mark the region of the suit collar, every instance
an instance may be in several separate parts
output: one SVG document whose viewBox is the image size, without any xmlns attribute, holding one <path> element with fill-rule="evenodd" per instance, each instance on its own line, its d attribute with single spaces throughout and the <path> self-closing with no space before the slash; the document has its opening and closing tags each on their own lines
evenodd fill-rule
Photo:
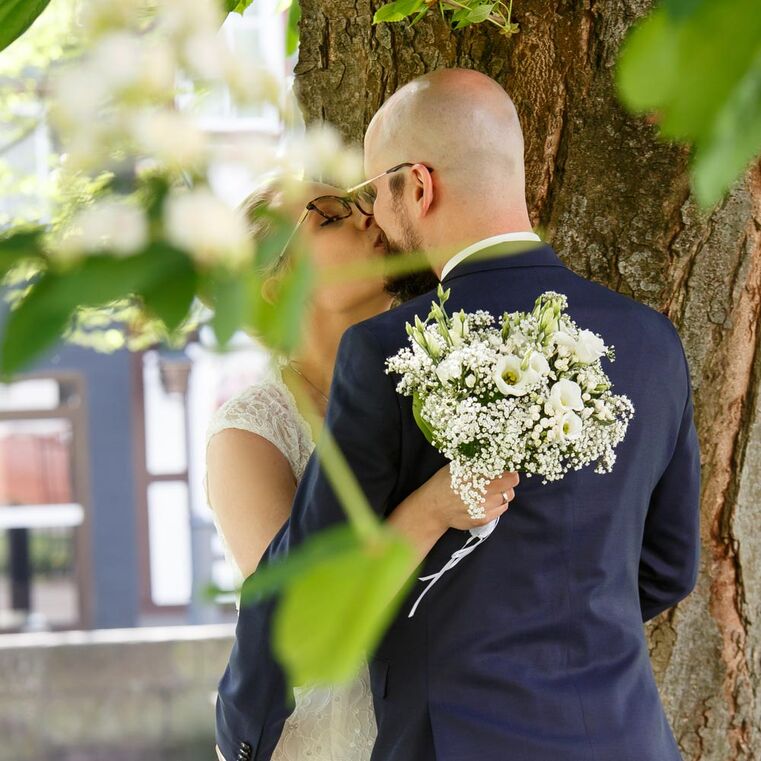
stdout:
<svg viewBox="0 0 761 761">
<path fill-rule="evenodd" d="M 567 267 L 558 256 L 550 245 L 544 242 L 535 242 L 524 240 L 501 242 L 475 252 L 451 270 L 440 282 L 447 283 L 455 279 L 477 272 L 502 269 L 510 267 L 527 267 L 546 266 Z"/>
</svg>

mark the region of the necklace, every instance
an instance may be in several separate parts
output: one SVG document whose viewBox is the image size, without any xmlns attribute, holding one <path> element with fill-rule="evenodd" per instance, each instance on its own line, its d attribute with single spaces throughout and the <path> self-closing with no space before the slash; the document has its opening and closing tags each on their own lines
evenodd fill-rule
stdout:
<svg viewBox="0 0 761 761">
<path fill-rule="evenodd" d="M 287 366 L 296 373 L 304 379 L 310 387 L 311 386 L 327 404 L 328 401 L 328 397 L 311 381 L 299 370 L 293 365 L 291 361 L 288 361 Z"/>
</svg>

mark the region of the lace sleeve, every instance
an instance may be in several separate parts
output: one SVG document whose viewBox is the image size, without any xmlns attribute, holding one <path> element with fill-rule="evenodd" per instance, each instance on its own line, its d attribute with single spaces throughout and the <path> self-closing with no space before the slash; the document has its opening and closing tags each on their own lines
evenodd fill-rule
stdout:
<svg viewBox="0 0 761 761">
<path fill-rule="evenodd" d="M 207 430 L 206 438 L 207 446 L 213 435 L 227 428 L 235 428 L 258 434 L 269 441 L 280 450 L 290 464 L 296 479 L 300 478 L 304 444 L 304 431 L 296 412 L 280 386 L 273 383 L 252 386 L 224 403 L 214 414 Z"/>
<path fill-rule="evenodd" d="M 261 436 L 272 443 L 284 456 L 290 465 L 296 481 L 300 480 L 313 446 L 308 425 L 296 408 L 292 395 L 284 385 L 272 382 L 250 387 L 227 401 L 215 412 L 207 429 L 206 438 L 207 447 L 212 437 L 223 430 L 233 428 L 248 431 Z M 211 509 L 214 522 L 228 563 L 235 572 L 239 582 L 243 580 L 243 576 L 233 557 L 210 500 L 208 489 L 208 473 L 205 473 L 203 483 L 207 503 Z"/>
</svg>

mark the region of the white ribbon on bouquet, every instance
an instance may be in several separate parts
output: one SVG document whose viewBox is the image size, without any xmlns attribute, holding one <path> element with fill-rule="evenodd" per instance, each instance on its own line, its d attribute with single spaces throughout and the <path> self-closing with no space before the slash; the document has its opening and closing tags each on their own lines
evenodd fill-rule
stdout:
<svg viewBox="0 0 761 761">
<path fill-rule="evenodd" d="M 408 614 L 409 618 L 413 617 L 418 605 L 425 595 L 442 575 L 455 566 L 465 557 L 475 550 L 493 531 L 499 521 L 499 516 L 489 523 L 482 526 L 474 527 L 468 530 L 470 534 L 463 547 L 453 553 L 448 561 L 437 573 L 422 577 L 418 577 L 420 581 L 429 581 L 429 583 L 419 596 Z M 472 545 L 471 541 L 475 539 L 476 540 Z"/>
</svg>

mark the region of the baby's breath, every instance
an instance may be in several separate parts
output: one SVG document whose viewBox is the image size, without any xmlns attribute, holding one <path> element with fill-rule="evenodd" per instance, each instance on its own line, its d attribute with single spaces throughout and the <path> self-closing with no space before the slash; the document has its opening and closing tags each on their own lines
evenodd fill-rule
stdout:
<svg viewBox="0 0 761 761">
<path fill-rule="evenodd" d="M 543 484 L 563 478 L 567 472 L 595 463 L 595 473 L 610 473 L 616 458 L 614 448 L 622 441 L 635 410 L 628 396 L 611 394 L 612 385 L 600 362 L 602 356 L 614 362 L 615 352 L 594 332 L 580 329 L 564 311 L 568 305 L 566 295 L 547 290 L 537 298 L 532 312 L 504 313 L 499 322 L 486 310 L 448 315 L 443 307 L 450 293 L 439 288 L 439 305 L 434 302 L 428 318 L 407 326 L 410 344 L 386 360 L 386 372 L 400 375 L 397 392 L 415 398 L 432 444 L 451 461 L 451 485 L 467 506 L 472 518 L 484 517 L 483 499 L 488 483 L 505 471 L 518 471 L 529 476 L 541 475 Z"/>
</svg>

